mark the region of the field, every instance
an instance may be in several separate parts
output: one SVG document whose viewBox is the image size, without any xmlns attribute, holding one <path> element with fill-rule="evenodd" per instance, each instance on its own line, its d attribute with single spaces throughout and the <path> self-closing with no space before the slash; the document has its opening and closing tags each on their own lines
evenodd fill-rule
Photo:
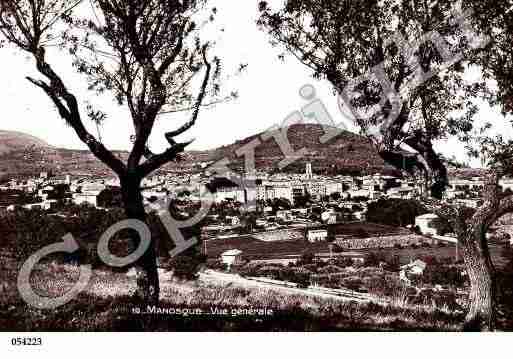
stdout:
<svg viewBox="0 0 513 359">
<path fill-rule="evenodd" d="M 235 238 L 211 240 L 206 242 L 207 254 L 210 259 L 218 258 L 220 254 L 228 250 L 235 249 L 242 250 L 244 258 L 251 260 L 269 260 L 288 259 L 297 257 L 306 252 L 316 253 L 318 255 L 325 256 L 330 254 L 329 243 L 327 242 L 310 243 L 306 241 L 280 241 L 266 242 L 258 240 L 250 236 L 244 236 Z M 388 258 L 395 256 L 399 256 L 401 264 L 406 264 L 413 260 L 423 257 L 434 257 L 439 259 L 456 258 L 462 261 L 461 252 L 457 253 L 458 252 L 454 244 L 447 243 L 443 246 L 434 245 L 430 247 L 415 247 L 375 249 L 370 249 L 350 250 L 351 255 L 359 254 L 364 255 L 372 252 L 384 254 Z M 402 229 L 366 223 L 359 223 L 359 225 L 355 224 L 337 225 L 339 231 L 345 231 L 345 233 L 357 233 L 362 227 L 371 235 L 377 235 L 378 232 L 381 236 L 396 234 Z M 489 245 L 493 261 L 497 268 L 499 268 L 506 264 L 506 259 L 502 257 L 502 251 L 505 244 L 490 240 Z"/>
<path fill-rule="evenodd" d="M 457 250 L 455 244 L 447 244 L 444 247 L 434 246 L 426 248 L 422 247 L 416 248 L 410 248 L 396 249 L 392 248 L 388 249 L 380 249 L 358 250 L 359 253 L 367 253 L 372 252 L 381 253 L 390 258 L 396 255 L 399 256 L 402 264 L 409 263 L 412 258 L 414 260 L 421 257 L 434 257 L 438 259 L 456 258 Z M 489 244 L 490 252 L 495 266 L 499 268 L 506 264 L 506 260 L 502 255 L 502 251 L 504 247 L 504 244 L 490 240 Z M 459 251 L 457 259 L 462 260 L 461 251 Z"/>
<path fill-rule="evenodd" d="M 20 298 L 16 288 L 16 264 L 3 261 L 0 265 L 3 274 L 0 283 L 2 295 L 0 299 L 0 331 L 204 331 L 349 331 L 434 330 L 454 331 L 459 329 L 463 318 L 462 313 L 451 313 L 442 308 L 410 306 L 401 302 L 385 305 L 373 303 L 360 303 L 315 297 L 299 294 L 289 294 L 276 289 L 245 288 L 234 283 L 222 284 L 197 282 L 183 282 L 173 279 L 170 273 L 161 273 L 161 299 L 158 307 L 162 312 L 151 312 L 150 308 L 137 303 L 131 298 L 135 285 L 135 280 L 122 273 L 95 270 L 89 287 L 69 303 L 54 310 L 39 310 L 28 307 Z M 55 295 L 67 291 L 75 282 L 79 268 L 69 265 L 48 263 L 40 265 L 34 276 L 33 287 L 41 294 Z M 255 309 L 267 309 L 267 314 L 250 315 L 240 314 Z M 225 309 L 227 314 L 218 314 Z"/>
<path fill-rule="evenodd" d="M 318 253 L 329 251 L 328 243 L 310 243 L 306 241 L 282 241 L 266 242 L 247 237 L 237 238 L 211 240 L 206 242 L 207 254 L 209 258 L 218 258 L 220 254 L 228 250 L 234 249 L 238 249 L 242 251 L 245 258 L 252 260 L 263 259 L 279 259 L 290 256 L 300 255 L 306 251 Z"/>
<path fill-rule="evenodd" d="M 258 240 L 250 236 L 242 236 L 240 237 L 225 239 L 217 239 L 206 241 L 207 254 L 209 258 L 217 258 L 222 253 L 228 250 L 234 249 L 238 249 L 244 252 L 244 257 L 250 260 L 267 259 L 278 259 L 300 255 L 306 252 L 312 252 L 320 254 L 324 254 L 329 253 L 329 244 L 325 242 L 315 243 L 310 243 L 306 241 L 278 241 L 266 242 Z M 397 235 L 403 230 L 393 227 L 371 223 L 359 223 L 336 224 L 330 226 L 330 231 L 334 231 L 336 235 L 356 236 L 360 234 L 363 229 L 368 236 L 374 236 Z"/>
<path fill-rule="evenodd" d="M 367 222 L 355 222 L 353 223 L 344 223 L 329 225 L 329 230 L 334 232 L 335 235 L 346 236 L 360 236 L 363 230 L 369 237 L 379 236 L 394 235 L 405 233 L 409 233 L 409 231 L 401 228 L 395 227 L 379 224 Z"/>
</svg>

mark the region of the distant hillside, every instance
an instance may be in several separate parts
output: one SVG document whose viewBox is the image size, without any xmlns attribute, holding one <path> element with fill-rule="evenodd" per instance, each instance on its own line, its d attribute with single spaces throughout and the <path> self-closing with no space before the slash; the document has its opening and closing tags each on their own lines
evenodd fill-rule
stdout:
<svg viewBox="0 0 513 359">
<path fill-rule="evenodd" d="M 81 174 L 86 175 L 92 174 L 97 175 L 106 175 L 110 174 L 110 170 L 94 157 L 89 151 L 85 151 L 55 148 L 39 138 L 24 133 L 12 131 L 0 131 L 0 176 L 18 176 L 23 177 L 36 175 L 43 171 L 51 171 L 58 174 L 63 173 Z M 124 156 L 121 152 L 119 156 Z"/>
<path fill-rule="evenodd" d="M 366 138 L 348 132 L 344 132 L 326 144 L 321 144 L 319 139 L 324 135 L 324 130 L 320 125 L 308 124 L 298 124 L 290 127 L 288 131 L 288 138 L 295 151 L 305 147 L 308 154 L 284 170 L 291 172 L 304 172 L 305 164 L 311 161 L 314 172 L 326 174 L 375 173 L 375 172 L 390 173 L 394 172 L 393 168 L 385 164 L 375 151 Z M 1 131 L 0 169 L 0 173 L 4 172 L 13 175 L 32 175 L 44 170 L 51 170 L 57 173 L 69 173 L 77 175 L 110 175 L 109 169 L 99 161 L 90 152 L 85 151 L 54 148 L 43 141 L 31 136 L 15 132 Z M 261 136 L 261 133 L 222 147 L 206 151 L 191 151 L 186 154 L 187 160 L 180 163 L 172 163 L 165 167 L 163 171 L 190 172 L 200 171 L 202 163 L 208 163 L 224 158 L 230 158 L 231 168 L 244 169 L 244 158 L 236 156 L 236 150 Z M 271 171 L 277 171 L 279 163 L 284 157 L 280 148 L 274 139 L 270 139 L 256 148 L 256 169 Z M 127 152 L 115 153 L 124 160 L 127 156 Z"/>
<path fill-rule="evenodd" d="M 4 155 L 13 152 L 23 150 L 38 149 L 51 148 L 51 146 L 42 140 L 33 136 L 24 133 L 12 131 L 4 131 L 0 130 L 0 155 Z"/>
<path fill-rule="evenodd" d="M 306 148 L 307 155 L 297 161 L 285 170 L 292 172 L 304 172 L 306 162 L 312 162 L 314 172 L 321 173 L 351 173 L 360 172 L 369 173 L 394 171 L 391 167 L 387 166 L 374 149 L 369 141 L 364 137 L 345 131 L 329 142 L 324 144 L 320 143 L 320 139 L 324 134 L 324 130 L 320 125 L 310 124 L 298 124 L 290 127 L 288 131 L 288 139 L 295 151 Z M 229 158 L 234 167 L 243 169 L 244 165 L 244 158 L 236 156 L 236 150 L 249 143 L 263 134 L 258 134 L 236 142 L 236 143 L 213 150 L 200 152 L 189 152 L 194 162 L 205 162 L 217 160 L 224 158 Z M 273 138 L 255 148 L 256 168 L 270 171 L 277 170 L 280 162 L 284 156 L 278 144 Z"/>
</svg>

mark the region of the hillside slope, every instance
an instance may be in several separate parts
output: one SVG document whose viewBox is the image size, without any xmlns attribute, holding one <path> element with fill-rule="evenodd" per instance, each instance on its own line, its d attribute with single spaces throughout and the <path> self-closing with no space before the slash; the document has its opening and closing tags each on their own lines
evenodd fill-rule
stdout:
<svg viewBox="0 0 513 359">
<path fill-rule="evenodd" d="M 6 131 L 0 130 L 0 155 L 4 155 L 16 151 L 25 150 L 39 148 L 39 149 L 50 148 L 51 146 L 44 141 L 38 138 L 21 132 L 11 131 Z"/>
<path fill-rule="evenodd" d="M 306 162 L 311 162 L 315 173 L 329 174 L 374 173 L 378 172 L 389 173 L 394 170 L 385 164 L 373 148 L 368 140 L 358 135 L 347 132 L 343 132 L 331 141 L 324 144 L 320 143 L 320 139 L 324 134 L 324 130 L 320 125 L 308 124 L 298 124 L 290 127 L 288 131 L 288 139 L 295 150 L 306 148 L 306 156 L 297 160 L 285 170 L 291 172 L 304 172 Z M 89 174 L 96 175 L 107 175 L 111 174 L 108 168 L 87 151 L 54 148 L 43 141 L 32 136 L 20 133 L 5 131 L 0 131 L 0 172 L 8 173 L 12 175 L 27 175 L 36 174 L 44 170 L 51 170 L 57 173 L 69 173 L 79 175 Z M 225 158 L 230 159 L 230 167 L 238 169 L 244 169 L 244 158 L 236 155 L 237 150 L 257 138 L 261 137 L 261 133 L 241 140 L 229 145 L 206 151 L 191 151 L 186 153 L 186 161 L 167 165 L 162 171 L 185 172 L 196 172 L 202 169 L 201 164 L 215 161 Z M 257 170 L 277 171 L 280 161 L 285 157 L 275 139 L 270 139 L 256 148 L 255 154 Z M 119 151 L 115 153 L 122 159 L 126 159 L 128 153 Z"/>
</svg>

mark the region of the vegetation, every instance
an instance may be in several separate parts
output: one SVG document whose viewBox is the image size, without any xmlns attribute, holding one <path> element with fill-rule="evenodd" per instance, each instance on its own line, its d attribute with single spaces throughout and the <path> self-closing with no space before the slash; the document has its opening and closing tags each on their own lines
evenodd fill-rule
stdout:
<svg viewBox="0 0 513 359">
<path fill-rule="evenodd" d="M 122 1 L 98 0 L 83 5 L 91 8 L 85 19 L 76 11 L 81 4 L 66 0 L 1 0 L 0 5 L 0 29 L 3 40 L 32 58 L 42 79 L 27 77 L 51 102 L 58 114 L 88 148 L 90 152 L 119 177 L 125 218 L 148 222 L 140 186 L 143 179 L 166 164 L 181 159 L 180 155 L 190 143 L 177 143 L 174 139 L 194 126 L 205 100 L 219 97 L 220 59 L 210 59 L 213 44 L 200 36 L 201 29 L 214 21 L 217 10 L 209 7 L 204 0 L 183 2 L 162 0 L 140 1 Z M 98 126 L 109 116 L 90 104 L 81 109 L 81 102 L 57 68 L 51 64 L 47 52 L 53 48 L 64 49 L 76 71 L 85 77 L 89 90 L 97 94 L 108 94 L 118 105 L 126 106 L 130 116 L 124 117 L 133 128 L 133 146 L 125 162 L 88 131 L 83 113 Z M 138 290 L 134 293 L 142 302 L 157 303 L 159 296 L 159 283 L 156 259 L 156 243 L 151 239 L 149 247 L 136 263 Z M 148 142 L 157 122 L 167 113 L 187 110 L 191 112 L 190 120 L 164 135 L 170 145 L 166 151 L 155 155 L 148 147 Z M 136 247 L 140 238 L 130 233 L 131 246 Z"/>
<path fill-rule="evenodd" d="M 415 200 L 393 199 L 379 199 L 378 201 L 369 203 L 368 206 L 368 210 L 366 216 L 367 220 L 371 222 L 392 226 L 406 227 L 408 225 L 414 225 L 416 217 L 427 213 L 425 207 L 419 202 Z"/>
<path fill-rule="evenodd" d="M 486 231 L 501 215 L 513 211 L 513 197 L 502 198 L 498 190 L 499 179 L 512 170 L 511 141 L 506 141 L 500 136 L 492 137 L 488 131 L 495 124 L 487 123 L 479 129 L 475 120 L 479 110 L 474 100 L 488 100 L 492 106 L 500 105 L 505 115 L 512 110 L 511 18 L 508 14 L 513 1 L 455 1 L 434 2 L 430 7 L 423 1 L 388 1 L 338 2 L 307 0 L 288 0 L 280 8 L 274 9 L 265 1 L 261 1 L 259 26 L 271 36 L 273 43 L 281 47 L 311 70 L 314 77 L 326 79 L 341 97 L 344 108 L 355 120 L 383 158 L 399 170 L 422 174 L 425 179 L 425 193 L 431 195 L 430 208 L 451 225 L 458 237 L 472 285 L 471 297 L 465 330 L 493 330 L 495 326 L 495 271 L 489 254 Z M 488 176 L 483 203 L 473 216 L 467 216 L 461 206 L 448 206 L 440 201 L 448 182 L 447 168 L 444 160 L 434 146 L 436 141 L 454 135 L 471 154 L 481 158 L 488 168 Z M 464 79 L 465 71 L 480 63 L 481 78 L 469 84 Z M 491 87 L 489 79 L 499 82 L 499 87 Z"/>
</svg>

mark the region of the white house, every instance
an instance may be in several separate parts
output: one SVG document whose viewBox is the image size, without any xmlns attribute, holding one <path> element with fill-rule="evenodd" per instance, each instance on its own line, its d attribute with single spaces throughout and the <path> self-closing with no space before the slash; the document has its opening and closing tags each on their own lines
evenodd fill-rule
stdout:
<svg viewBox="0 0 513 359">
<path fill-rule="evenodd" d="M 408 271 L 406 272 L 413 275 L 422 275 L 427 266 L 427 265 L 424 261 L 420 260 L 416 260 L 408 264 L 401 267 L 401 271 L 402 270 Z"/>
<path fill-rule="evenodd" d="M 431 213 L 423 215 L 422 215 L 415 218 L 415 226 L 418 226 L 422 234 L 427 235 L 434 235 L 432 236 L 438 235 L 438 230 L 437 232 L 436 223 L 441 220 L 440 219 L 436 214 Z"/>
<path fill-rule="evenodd" d="M 74 193 L 73 196 L 73 203 L 77 205 L 88 204 L 97 207 L 98 204 L 97 201 L 98 194 L 84 193 Z"/>
<path fill-rule="evenodd" d="M 221 258 L 222 262 L 228 266 L 228 269 L 233 265 L 241 264 L 242 260 L 242 254 L 243 252 L 237 249 L 233 249 L 224 252 L 221 254 Z"/>
<path fill-rule="evenodd" d="M 281 210 L 276 212 L 276 217 L 285 221 L 290 221 L 294 219 L 294 217 L 291 210 Z"/>
<path fill-rule="evenodd" d="M 236 216 L 226 216 L 226 220 L 229 225 L 233 226 L 237 226 L 241 224 L 240 218 Z"/>
<path fill-rule="evenodd" d="M 328 237 L 328 231 L 325 229 L 313 229 L 308 231 L 307 236 L 308 241 L 312 243 L 326 241 Z"/>
<path fill-rule="evenodd" d="M 321 214 L 321 218 L 322 222 L 330 224 L 333 224 L 337 222 L 337 215 L 333 210 L 330 210 L 326 211 Z"/>
<path fill-rule="evenodd" d="M 411 285 L 411 281 L 409 277 L 407 276 L 422 276 L 427 266 L 427 264 L 421 260 L 417 260 L 401 267 L 400 276 L 400 280 L 407 283 L 409 285 Z"/>
<path fill-rule="evenodd" d="M 50 210 L 57 202 L 57 200 L 46 200 L 40 203 L 36 203 L 24 205 L 22 207 L 29 210 L 38 209 L 46 210 Z"/>
</svg>

